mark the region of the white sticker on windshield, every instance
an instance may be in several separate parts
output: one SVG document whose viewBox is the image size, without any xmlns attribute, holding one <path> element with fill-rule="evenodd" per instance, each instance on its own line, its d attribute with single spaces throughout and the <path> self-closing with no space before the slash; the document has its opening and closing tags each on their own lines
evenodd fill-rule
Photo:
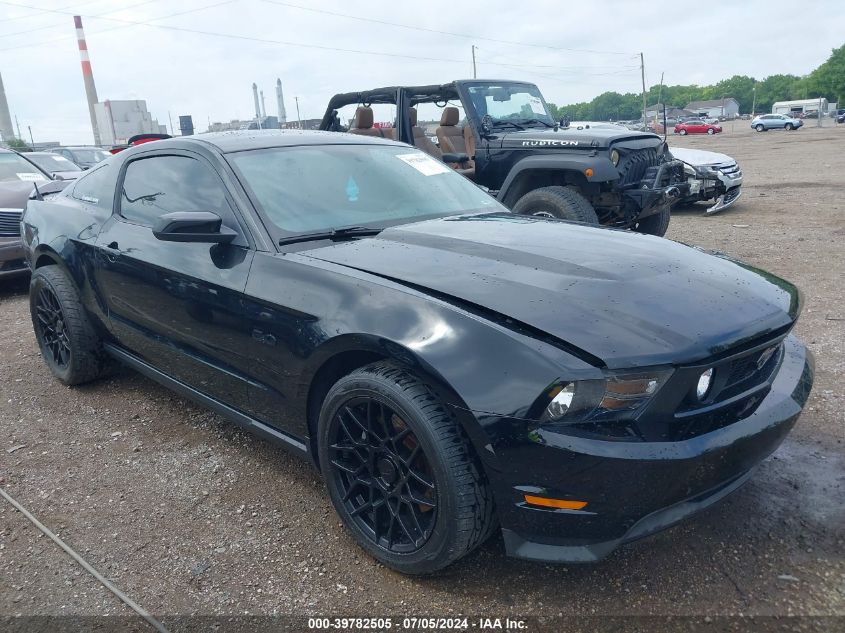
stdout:
<svg viewBox="0 0 845 633">
<path fill-rule="evenodd" d="M 45 181 L 48 179 L 41 174 L 35 173 L 15 173 L 20 180 L 25 181 L 34 182 Z"/>
<path fill-rule="evenodd" d="M 395 156 L 424 175 L 428 176 L 446 173 L 450 171 L 448 166 L 435 160 L 427 155 L 422 153 L 411 153 L 407 154 L 401 154 Z"/>
<path fill-rule="evenodd" d="M 542 115 L 546 115 L 546 111 L 544 107 L 540 98 L 532 96 L 529 96 L 528 102 L 530 109 L 536 114 Z"/>
</svg>

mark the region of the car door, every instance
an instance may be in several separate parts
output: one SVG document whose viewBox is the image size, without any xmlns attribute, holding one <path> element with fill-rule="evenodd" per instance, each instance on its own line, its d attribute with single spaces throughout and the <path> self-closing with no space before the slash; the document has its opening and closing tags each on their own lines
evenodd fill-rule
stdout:
<svg viewBox="0 0 845 633">
<path fill-rule="evenodd" d="M 96 242 L 101 263 L 96 273 L 98 287 L 107 309 L 109 326 L 119 345 L 162 372 L 202 392 L 243 410 L 246 405 L 249 360 L 244 352 L 249 335 L 241 313 L 241 301 L 254 254 L 247 232 L 239 221 L 235 204 L 218 172 L 206 158 L 189 151 L 146 152 L 125 162 L 118 179 L 114 213 L 103 227 Z M 219 244 L 161 241 L 154 236 L 152 229 L 161 215 L 181 211 L 212 211 L 221 217 L 225 226 L 239 233 L 231 244 Z"/>
</svg>

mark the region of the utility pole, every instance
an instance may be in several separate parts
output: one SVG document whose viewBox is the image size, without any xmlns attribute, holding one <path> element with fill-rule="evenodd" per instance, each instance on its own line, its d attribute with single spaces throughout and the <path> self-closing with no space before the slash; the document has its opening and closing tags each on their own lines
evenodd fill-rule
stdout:
<svg viewBox="0 0 845 633">
<path fill-rule="evenodd" d="M 643 104 L 643 109 L 642 113 L 643 117 L 643 125 L 647 126 L 646 120 L 647 100 L 645 81 L 644 68 L 644 57 L 642 52 L 640 53 L 641 65 L 641 72 L 642 82 L 643 98 L 642 96 Z"/>
<path fill-rule="evenodd" d="M 665 104 L 662 104 L 662 90 L 664 78 L 664 72 L 661 72 L 661 76 L 658 95 L 656 117 L 662 107 L 662 122 L 664 129 L 664 141 L 666 134 L 666 108 Z M 655 128 L 657 127 L 655 124 Z"/>
<path fill-rule="evenodd" d="M 22 137 L 20 126 L 17 115 L 15 115 L 15 121 L 17 129 L 18 134 L 17 138 L 21 140 L 23 140 L 23 135 Z"/>
<path fill-rule="evenodd" d="M 31 146 L 34 151 L 35 148 L 34 140 L 31 128 L 31 126 L 27 125 L 30 136 L 31 142 Z"/>
<path fill-rule="evenodd" d="M 819 106 L 817 112 L 817 127 L 821 127 L 822 125 L 822 98 L 820 95 L 819 100 Z"/>
<path fill-rule="evenodd" d="M 473 78 L 475 79 L 477 78 L 476 59 L 475 52 L 476 48 L 475 44 L 471 46 L 472 56 L 473 74 Z"/>
<path fill-rule="evenodd" d="M 751 116 L 752 120 L 755 116 L 756 108 L 756 81 L 753 85 L 752 90 L 752 103 Z"/>
<path fill-rule="evenodd" d="M 174 135 L 173 130 L 172 118 L 171 113 L 172 112 L 168 111 L 168 115 L 170 130 L 170 135 L 172 136 Z"/>
<path fill-rule="evenodd" d="M 297 111 L 298 129 L 302 129 L 302 124 L 299 106 L 298 97 L 299 96 L 295 96 L 296 108 Z"/>
</svg>

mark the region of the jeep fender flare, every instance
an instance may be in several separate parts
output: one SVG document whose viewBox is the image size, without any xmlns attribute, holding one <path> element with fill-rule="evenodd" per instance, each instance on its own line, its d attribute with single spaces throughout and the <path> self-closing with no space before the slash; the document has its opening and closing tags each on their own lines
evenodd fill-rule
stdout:
<svg viewBox="0 0 845 633">
<path fill-rule="evenodd" d="M 595 156 L 580 156 L 568 155 L 554 156 L 545 155 L 526 157 L 515 164 L 504 181 L 497 195 L 497 199 L 507 206 L 511 205 L 527 191 L 519 191 L 518 183 L 523 176 L 533 171 L 557 171 L 577 173 L 585 182 L 598 184 L 604 182 L 619 179 L 619 173 L 608 158 Z M 588 167 L 594 171 L 591 177 L 587 178 L 584 172 Z"/>
</svg>

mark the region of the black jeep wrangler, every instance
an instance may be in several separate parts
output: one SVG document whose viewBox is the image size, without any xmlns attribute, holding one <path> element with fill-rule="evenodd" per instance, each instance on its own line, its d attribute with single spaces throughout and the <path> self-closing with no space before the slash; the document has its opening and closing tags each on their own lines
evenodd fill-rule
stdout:
<svg viewBox="0 0 845 633">
<path fill-rule="evenodd" d="M 336 95 L 331 99 L 319 129 L 385 137 L 411 144 L 446 162 L 484 188 L 516 213 L 544 215 L 660 235 L 666 232 L 670 216 L 670 204 L 687 186 L 682 163 L 673 159 L 662 139 L 655 134 L 604 129 L 568 129 L 565 121 L 555 121 L 539 89 L 534 84 L 514 81 L 461 80 L 442 85 L 393 87 Z M 436 130 L 436 142 L 417 125 L 417 107 L 428 103 L 440 108 L 440 124 Z M 392 105 L 393 121 L 375 125 L 372 105 Z M 352 121 L 342 122 L 339 109 L 357 105 Z"/>
</svg>

